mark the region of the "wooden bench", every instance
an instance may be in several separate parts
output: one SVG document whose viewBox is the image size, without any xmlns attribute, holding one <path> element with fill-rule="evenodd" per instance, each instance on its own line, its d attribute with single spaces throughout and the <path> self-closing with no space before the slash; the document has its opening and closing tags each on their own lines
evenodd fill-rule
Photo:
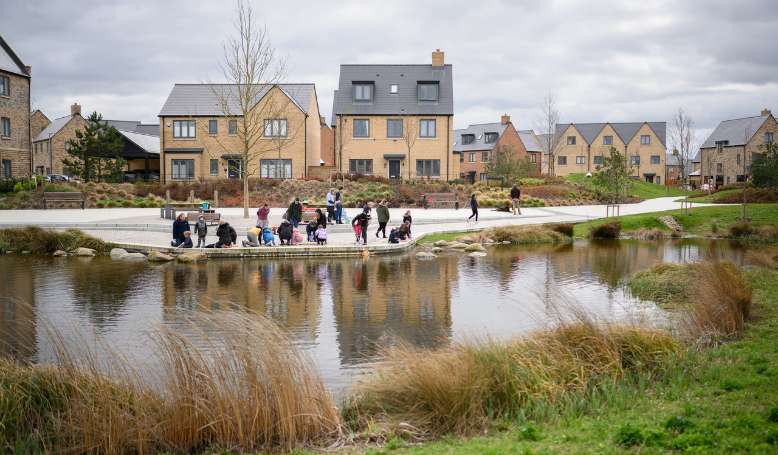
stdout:
<svg viewBox="0 0 778 455">
<path fill-rule="evenodd" d="M 434 208 L 447 207 L 456 207 L 458 204 L 458 199 L 456 193 L 430 193 L 422 195 L 422 207 L 426 208 L 430 207 Z"/>
<path fill-rule="evenodd" d="M 211 211 L 205 212 L 187 212 L 187 221 L 192 222 L 197 222 L 200 216 L 202 216 L 207 224 L 216 225 L 220 220 L 220 213 Z"/>
<path fill-rule="evenodd" d="M 51 202 L 73 202 L 80 203 L 82 209 L 86 208 L 85 207 L 85 200 L 84 195 L 80 192 L 43 192 L 43 201 L 44 209 L 47 209 L 48 203 Z"/>
</svg>

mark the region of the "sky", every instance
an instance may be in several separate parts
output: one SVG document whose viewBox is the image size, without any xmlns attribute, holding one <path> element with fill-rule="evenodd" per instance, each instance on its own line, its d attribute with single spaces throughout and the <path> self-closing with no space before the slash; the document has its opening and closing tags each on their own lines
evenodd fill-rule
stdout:
<svg viewBox="0 0 778 455">
<path fill-rule="evenodd" d="M 669 121 L 680 106 L 695 120 L 698 143 L 722 120 L 758 115 L 763 107 L 778 109 L 778 11 L 773 0 L 520 0 L 330 1 L 251 1 L 256 18 L 266 27 L 274 48 L 287 62 L 286 81 L 315 83 L 321 112 L 330 119 L 333 91 L 337 86 L 340 63 L 429 63 L 433 49 L 440 48 L 453 68 L 456 128 L 496 121 L 507 112 L 518 129 L 539 129 L 542 98 L 553 93 L 562 122 Z M 84 112 L 99 111 L 105 118 L 158 123 L 157 115 L 174 83 L 222 82 L 223 41 L 234 35 L 235 5 L 229 0 L 131 0 L 3 0 L 0 33 L 28 66 L 33 66 L 32 104 L 53 119 L 68 114 L 72 102 L 80 103 Z"/>
</svg>

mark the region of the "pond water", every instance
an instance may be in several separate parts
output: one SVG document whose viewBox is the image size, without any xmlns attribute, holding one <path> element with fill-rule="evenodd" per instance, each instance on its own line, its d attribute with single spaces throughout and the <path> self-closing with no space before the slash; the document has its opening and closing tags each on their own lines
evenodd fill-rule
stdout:
<svg viewBox="0 0 778 455">
<path fill-rule="evenodd" d="M 555 320 L 561 300 L 600 317 L 614 319 L 662 315 L 653 304 L 635 300 L 623 286 L 628 275 L 661 262 L 685 262 L 716 256 L 742 265 L 746 251 L 726 241 L 681 240 L 658 242 L 620 241 L 596 243 L 580 242 L 567 246 L 499 247 L 490 250 L 488 257 L 472 258 L 451 251 L 432 261 L 419 261 L 412 254 L 354 259 L 266 260 L 214 260 L 199 264 L 154 264 L 119 262 L 104 258 L 79 259 L 0 256 L 0 353 L 43 363 L 53 358 L 50 327 L 79 334 L 141 358 L 152 348 L 143 334 L 159 326 L 178 328 L 201 311 L 252 311 L 264 314 L 288 331 L 296 342 L 314 358 L 329 388 L 337 394 L 346 389 L 355 375 L 376 358 L 381 347 L 400 341 L 423 347 L 438 347 L 466 337 L 506 337 L 526 332 Z"/>
</svg>

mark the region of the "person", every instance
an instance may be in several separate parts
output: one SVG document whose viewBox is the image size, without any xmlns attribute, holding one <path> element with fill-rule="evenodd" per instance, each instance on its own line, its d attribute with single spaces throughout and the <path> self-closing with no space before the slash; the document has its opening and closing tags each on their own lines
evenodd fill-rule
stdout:
<svg viewBox="0 0 778 455">
<path fill-rule="evenodd" d="M 397 228 L 392 228 L 389 235 L 388 239 L 388 243 L 392 243 L 395 244 L 399 243 Z"/>
<path fill-rule="evenodd" d="M 190 231 L 186 231 L 182 234 L 184 234 L 184 240 L 180 245 L 179 243 L 178 248 L 193 248 L 193 242 L 191 238 L 191 233 Z"/>
<path fill-rule="evenodd" d="M 521 192 L 518 186 L 515 183 L 510 190 L 510 196 L 512 201 L 513 215 L 521 214 L 520 208 L 520 204 Z"/>
<path fill-rule="evenodd" d="M 387 204 L 386 200 L 382 200 L 379 204 L 376 210 L 379 226 L 376 232 L 376 237 L 379 238 L 379 233 L 383 233 L 383 238 L 386 238 L 386 227 L 390 219 L 390 215 Z"/>
<path fill-rule="evenodd" d="M 355 227 L 355 233 L 357 233 L 357 245 L 359 242 L 359 236 L 361 236 L 364 244 L 367 245 L 367 229 L 369 222 L 370 217 L 369 212 L 370 208 L 365 207 L 361 213 L 353 218 L 352 222 L 352 226 Z M 359 225 L 359 232 L 357 232 L 356 226 Z"/>
<path fill-rule="evenodd" d="M 410 210 L 407 210 L 403 216 L 403 224 L 407 224 L 407 235 L 410 239 L 411 235 L 412 218 Z"/>
<path fill-rule="evenodd" d="M 330 189 L 327 194 L 326 199 L 327 221 L 332 222 L 336 219 L 335 209 L 335 200 L 334 189 Z"/>
<path fill-rule="evenodd" d="M 396 233 L 399 240 L 406 241 L 404 240 L 410 239 L 410 224 L 406 222 L 403 222 L 399 228 L 398 227 Z"/>
<path fill-rule="evenodd" d="M 262 240 L 265 246 L 276 246 L 273 233 L 269 226 L 265 226 L 267 227 L 262 228 Z"/>
<path fill-rule="evenodd" d="M 316 241 L 318 245 L 326 245 L 327 241 L 327 231 L 325 226 L 319 225 L 315 233 Z"/>
<path fill-rule="evenodd" d="M 316 208 L 316 212 L 317 218 L 316 216 L 317 227 L 322 226 L 326 228 L 328 219 L 324 214 L 320 208 Z"/>
<path fill-rule="evenodd" d="M 219 223 L 216 234 L 218 238 L 215 248 L 229 248 L 235 244 L 237 240 L 237 234 L 234 228 L 225 220 L 221 220 Z"/>
<path fill-rule="evenodd" d="M 258 227 L 252 227 L 248 229 L 246 234 L 247 240 L 242 241 L 243 247 L 260 247 L 260 240 L 259 238 L 262 233 L 262 229 Z"/>
<path fill-rule="evenodd" d="M 470 201 L 470 205 L 472 212 L 471 216 L 467 219 L 468 223 L 474 216 L 476 223 L 478 220 L 478 204 L 475 193 L 472 193 Z"/>
<path fill-rule="evenodd" d="M 319 225 L 317 219 L 316 219 L 309 221 L 306 227 L 306 234 L 308 242 L 314 242 L 315 240 L 315 233 Z"/>
<path fill-rule="evenodd" d="M 289 221 L 293 227 L 298 227 L 298 226 L 302 219 L 302 205 L 300 202 L 299 196 L 289 205 L 287 216 Z"/>
<path fill-rule="evenodd" d="M 172 231 L 173 237 L 171 244 L 173 247 L 177 247 L 184 242 L 184 232 L 191 231 L 190 225 L 187 219 L 185 213 L 179 213 L 173 223 Z"/>
<path fill-rule="evenodd" d="M 208 227 L 202 215 L 200 215 L 197 222 L 194 227 L 194 232 L 198 237 L 197 248 L 205 247 L 206 243 L 206 239 Z"/>
<path fill-rule="evenodd" d="M 292 234 L 294 229 L 291 223 L 287 220 L 282 220 L 281 224 L 277 227 L 277 233 L 279 237 L 281 245 L 291 245 Z"/>
<path fill-rule="evenodd" d="M 291 241 L 292 245 L 297 245 L 303 243 L 304 239 L 298 228 L 293 228 L 293 232 Z"/>
<path fill-rule="evenodd" d="M 258 209 L 257 214 L 257 222 L 256 226 L 262 229 L 269 226 L 269 222 L 268 222 L 270 210 L 266 202 L 262 207 Z"/>
<path fill-rule="evenodd" d="M 339 186 L 339 188 L 335 194 L 335 216 L 336 224 L 343 224 L 342 215 L 343 215 L 343 211 L 342 192 L 343 188 Z"/>
</svg>

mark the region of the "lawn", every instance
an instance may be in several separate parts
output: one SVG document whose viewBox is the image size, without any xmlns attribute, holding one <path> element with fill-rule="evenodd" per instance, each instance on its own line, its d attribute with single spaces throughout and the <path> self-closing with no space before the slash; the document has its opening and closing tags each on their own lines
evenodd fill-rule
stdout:
<svg viewBox="0 0 778 455">
<path fill-rule="evenodd" d="M 420 445 L 410 445 L 394 437 L 383 448 L 369 453 L 448 454 L 553 454 L 666 453 L 670 452 L 778 454 L 778 345 L 775 341 L 778 337 L 778 272 L 760 269 L 747 271 L 747 276 L 755 292 L 754 300 L 756 316 L 741 340 L 700 351 L 691 350 L 658 382 L 632 387 L 614 387 L 608 400 L 584 406 L 588 411 L 577 414 L 573 411 L 556 420 L 536 422 L 521 419 L 496 425 L 487 435 L 470 439 L 449 438 Z"/>
<path fill-rule="evenodd" d="M 651 199 L 660 197 L 679 196 L 683 196 L 686 194 L 681 190 L 674 187 L 669 187 L 650 183 L 640 180 L 634 180 L 629 195 L 643 199 Z M 591 178 L 587 178 L 585 174 L 570 174 L 564 178 L 570 182 L 583 185 L 593 189 L 594 184 Z"/>
</svg>

